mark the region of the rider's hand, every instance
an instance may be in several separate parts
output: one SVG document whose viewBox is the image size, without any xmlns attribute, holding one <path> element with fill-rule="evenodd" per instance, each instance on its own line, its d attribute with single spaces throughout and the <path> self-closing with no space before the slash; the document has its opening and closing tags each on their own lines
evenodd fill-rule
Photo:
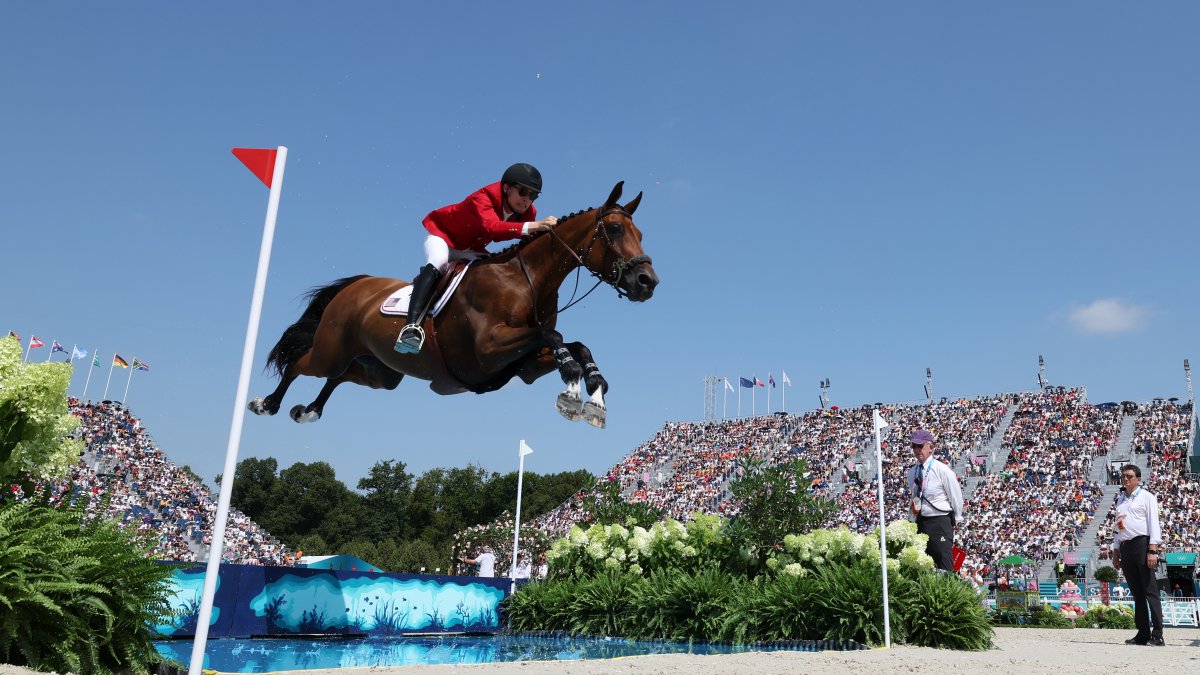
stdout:
<svg viewBox="0 0 1200 675">
<path fill-rule="evenodd" d="M 552 215 L 541 220 L 530 223 L 528 230 L 528 234 L 533 234 L 537 232 L 548 230 L 557 224 L 558 219 Z"/>
</svg>

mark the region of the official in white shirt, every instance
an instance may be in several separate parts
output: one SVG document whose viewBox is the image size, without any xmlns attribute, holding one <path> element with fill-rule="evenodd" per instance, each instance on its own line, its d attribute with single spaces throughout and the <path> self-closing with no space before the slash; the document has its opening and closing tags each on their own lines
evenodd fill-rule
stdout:
<svg viewBox="0 0 1200 675">
<path fill-rule="evenodd" d="M 936 567 L 947 572 L 954 572 L 952 551 L 954 525 L 962 519 L 963 501 L 961 489 L 956 475 L 948 466 L 933 458 L 933 435 L 929 430 L 919 429 L 911 434 L 910 442 L 917 464 L 909 470 L 908 479 L 909 493 L 911 497 L 911 511 L 917 523 L 919 533 L 927 534 L 929 538 L 926 551 L 934 560 Z"/>
<path fill-rule="evenodd" d="M 1114 538 L 1112 557 L 1114 566 L 1122 570 L 1133 596 L 1137 634 L 1126 641 L 1126 644 L 1164 646 L 1161 601 L 1155 572 L 1162 550 L 1162 540 L 1156 497 L 1140 486 L 1141 470 L 1136 465 L 1128 464 L 1120 469 L 1123 492 L 1116 501 L 1116 517 L 1113 527 Z"/>
</svg>

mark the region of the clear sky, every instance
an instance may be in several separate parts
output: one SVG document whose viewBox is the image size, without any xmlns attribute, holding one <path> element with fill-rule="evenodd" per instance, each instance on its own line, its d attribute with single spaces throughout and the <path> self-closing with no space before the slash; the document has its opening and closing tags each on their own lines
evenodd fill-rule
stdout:
<svg viewBox="0 0 1200 675">
<path fill-rule="evenodd" d="M 251 394 L 266 395 L 276 383 L 260 371 L 268 349 L 300 312 L 299 295 L 309 287 L 358 272 L 410 278 L 422 262 L 420 220 L 429 210 L 461 199 L 518 160 L 538 165 L 546 179 L 539 211 L 557 215 L 599 204 L 617 180 L 646 195 L 635 217 L 662 282 L 650 303 L 632 304 L 603 288 L 561 317 L 561 332 L 590 346 L 610 384 L 608 430 L 565 421 L 554 412 L 558 376 L 484 395 L 437 396 L 413 380 L 388 393 L 344 385 L 314 425 L 248 415 L 240 456 L 275 456 L 282 464 L 328 460 L 352 487 L 375 461 L 398 458 L 414 472 L 475 462 L 499 472 L 514 470 L 521 437 L 537 451 L 525 464 L 530 471 L 604 470 L 667 421 L 702 418 L 704 376 L 790 376 L 786 407 L 794 411 L 816 407 L 819 378 L 831 378 L 833 404 L 918 400 L 930 366 L 937 396 L 1033 389 L 1041 353 L 1052 384 L 1087 385 L 1092 402 L 1185 395 L 1182 359 L 1198 359 L 1195 258 L 1200 148 L 1200 7 L 1194 3 L 1062 2 L 978 3 L 645 2 L 491 2 L 17 3 L 0 20 L 0 215 L 5 290 L 0 300 L 0 328 L 47 341 L 31 358 L 45 359 L 51 339 L 102 353 L 88 396 L 101 395 L 113 352 L 152 365 L 134 376 L 128 402 L 172 458 L 211 479 L 223 463 L 268 192 L 230 153 L 230 147 L 290 147 Z M 305 378 L 294 385 L 283 409 L 312 400 L 322 382 Z M 122 395 L 127 372 L 116 373 L 109 398 Z M 79 367 L 70 391 L 81 394 L 87 369 Z"/>
</svg>

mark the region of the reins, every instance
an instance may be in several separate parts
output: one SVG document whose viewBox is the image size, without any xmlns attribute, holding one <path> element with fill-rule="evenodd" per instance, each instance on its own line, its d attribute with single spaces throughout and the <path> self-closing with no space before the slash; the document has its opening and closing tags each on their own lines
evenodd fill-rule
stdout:
<svg viewBox="0 0 1200 675">
<path fill-rule="evenodd" d="M 613 206 L 601 212 L 597 217 L 594 232 L 582 256 L 557 233 L 554 227 L 547 230 L 554 241 L 561 243 L 574 259 L 576 278 L 571 300 L 548 316 L 547 320 L 563 312 L 582 301 L 603 283 L 607 283 L 614 288 L 620 298 L 629 295 L 617 285 L 626 270 L 640 264 L 653 262 L 648 255 L 643 254 L 627 259 L 619 254 L 607 232 L 604 228 L 606 216 L 616 213 L 631 219 L 631 215 L 619 206 Z M 591 253 L 597 238 L 601 233 L 609 250 L 618 255 L 613 265 L 613 279 L 607 279 L 600 273 L 589 269 L 583 260 Z M 530 288 L 535 320 L 539 326 L 544 326 L 544 321 L 538 316 L 537 297 L 532 278 L 524 261 L 521 250 L 517 250 L 517 259 L 526 278 Z M 574 297 L 578 291 L 581 268 L 585 268 L 597 281 L 588 291 L 578 298 Z"/>
</svg>

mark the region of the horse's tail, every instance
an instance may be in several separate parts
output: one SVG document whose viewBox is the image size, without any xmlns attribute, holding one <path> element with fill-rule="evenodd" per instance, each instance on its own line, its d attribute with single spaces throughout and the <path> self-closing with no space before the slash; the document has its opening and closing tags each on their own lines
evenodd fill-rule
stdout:
<svg viewBox="0 0 1200 675">
<path fill-rule="evenodd" d="M 312 348 L 316 331 L 324 311 L 332 299 L 349 285 L 369 275 L 356 276 L 343 278 L 324 286 L 313 287 L 305 296 L 309 304 L 299 319 L 285 330 L 279 341 L 268 354 L 266 369 L 269 373 L 273 369 L 276 375 L 281 376 L 288 366 L 297 360 Z"/>
</svg>

